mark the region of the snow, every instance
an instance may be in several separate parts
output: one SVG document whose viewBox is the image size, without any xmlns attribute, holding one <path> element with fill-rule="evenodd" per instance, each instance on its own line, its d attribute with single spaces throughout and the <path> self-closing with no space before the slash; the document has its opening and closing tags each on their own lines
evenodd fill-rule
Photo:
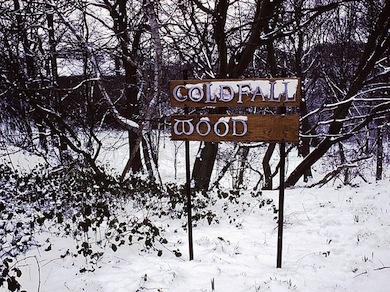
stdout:
<svg viewBox="0 0 390 292">
<path fill-rule="evenodd" d="M 243 121 L 247 121 L 248 120 L 248 116 L 234 116 L 233 115 L 232 120 Z"/>
<path fill-rule="evenodd" d="M 60 257 L 67 251 L 75 248 L 71 239 L 54 236 L 55 232 L 45 231 L 37 236 L 43 243 L 48 238 L 52 249 L 44 252 L 48 244 L 33 248 L 19 259 L 19 265 L 23 273 L 20 281 L 27 291 L 85 291 L 89 292 L 104 291 L 108 292 L 149 291 L 273 291 L 388 291 L 387 283 L 390 275 L 390 198 L 389 177 L 384 180 L 356 186 L 348 186 L 331 183 L 321 188 L 306 188 L 303 184 L 285 191 L 285 214 L 282 269 L 276 269 L 277 223 L 271 205 L 259 208 L 260 198 L 249 195 L 249 191 L 244 191 L 237 204 L 224 204 L 224 200 L 217 200 L 216 206 L 210 206 L 218 215 L 219 224 L 208 224 L 206 220 L 198 221 L 193 229 L 194 245 L 194 260 L 189 262 L 187 232 L 181 227 L 188 219 L 153 218 L 156 224 L 165 230 L 164 236 L 169 242 L 165 245 L 157 244 L 164 252 L 160 258 L 155 253 L 141 252 L 137 245 L 119 247 L 115 253 L 109 247 L 98 261 L 94 271 L 81 273 L 80 268 L 84 263 L 82 257 Z M 173 180 L 173 168 L 177 166 L 179 183 L 184 181 L 184 145 L 178 152 L 178 165 L 174 165 L 174 142 L 165 140 L 160 155 L 160 171 L 164 180 Z M 40 159 L 20 153 L 0 157 L 13 161 L 15 165 L 26 165 L 38 163 Z M 112 166 L 119 165 L 119 160 L 126 160 L 127 151 L 123 150 L 110 157 Z M 271 198 L 277 206 L 278 190 L 262 192 L 261 198 Z M 174 252 L 178 248 L 182 255 L 176 258 Z M 192 147 L 191 150 L 195 156 L 196 147 Z"/>
<path fill-rule="evenodd" d="M 228 123 L 231 117 L 227 116 L 225 117 L 223 117 L 219 118 L 218 123 Z"/>
</svg>

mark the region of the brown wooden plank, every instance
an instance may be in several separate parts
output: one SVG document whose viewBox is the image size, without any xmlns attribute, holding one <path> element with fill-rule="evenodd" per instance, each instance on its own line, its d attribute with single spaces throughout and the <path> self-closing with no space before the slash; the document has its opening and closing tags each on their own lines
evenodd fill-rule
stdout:
<svg viewBox="0 0 390 292">
<path fill-rule="evenodd" d="M 212 79 L 204 80 L 174 80 L 170 81 L 170 95 L 171 105 L 175 107 L 279 107 L 283 106 L 296 107 L 300 104 L 300 78 L 272 78 L 270 79 L 231 79 L 216 80 Z M 223 94 L 221 96 L 221 86 Z M 287 91 L 287 99 L 286 96 L 286 89 Z"/>
<path fill-rule="evenodd" d="M 249 142 L 298 142 L 299 120 L 299 115 L 226 115 L 217 114 L 213 115 L 175 115 L 171 117 L 171 140 L 207 141 L 205 142 L 222 141 Z M 218 131 L 219 135 L 216 134 Z"/>
</svg>

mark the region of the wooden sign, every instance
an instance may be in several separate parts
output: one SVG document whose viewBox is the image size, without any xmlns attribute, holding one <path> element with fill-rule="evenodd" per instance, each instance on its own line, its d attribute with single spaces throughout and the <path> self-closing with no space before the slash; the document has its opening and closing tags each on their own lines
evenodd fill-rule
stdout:
<svg viewBox="0 0 390 292">
<path fill-rule="evenodd" d="M 205 141 L 207 142 L 222 141 L 249 142 L 255 142 L 259 141 L 268 142 L 298 142 L 299 119 L 299 115 L 228 115 L 215 114 L 211 115 L 179 115 L 171 116 L 171 140 Z"/>
<path fill-rule="evenodd" d="M 171 105 L 175 107 L 264 107 L 299 106 L 300 100 L 300 78 L 273 78 L 271 79 L 260 79 L 216 80 L 174 80 L 170 82 L 170 95 Z"/>
<path fill-rule="evenodd" d="M 274 115 L 232 115 L 226 114 L 192 115 L 171 115 L 171 140 L 184 140 L 186 147 L 186 174 L 189 238 L 190 260 L 194 259 L 193 254 L 191 210 L 191 195 L 189 161 L 189 141 L 217 142 L 222 141 L 247 142 L 280 142 L 280 176 L 279 199 L 277 268 L 281 268 L 283 220 L 285 157 L 285 142 L 299 142 L 299 116 L 282 114 Z M 171 105 L 175 107 L 184 107 L 187 114 L 189 107 L 298 107 L 300 103 L 300 79 L 296 78 L 290 79 L 274 78 L 272 79 L 210 80 L 176 80 L 170 82 L 170 95 Z"/>
</svg>

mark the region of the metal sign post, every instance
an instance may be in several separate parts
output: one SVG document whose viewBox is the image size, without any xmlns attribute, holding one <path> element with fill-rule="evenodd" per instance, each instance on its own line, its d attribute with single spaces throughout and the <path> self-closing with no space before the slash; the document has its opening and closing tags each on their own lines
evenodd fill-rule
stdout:
<svg viewBox="0 0 390 292">
<path fill-rule="evenodd" d="M 189 140 L 185 141 L 185 150 L 186 172 L 186 186 L 187 204 L 188 226 L 188 230 L 189 252 L 189 258 L 190 262 L 194 258 L 193 251 L 193 246 L 192 225 L 192 211 L 191 190 L 191 186 L 190 165 L 190 151 Z M 184 108 L 185 115 L 186 114 L 188 114 L 188 108 Z"/>
<path fill-rule="evenodd" d="M 278 225 L 278 232 L 277 255 L 277 268 L 281 268 L 282 264 L 282 252 L 283 232 L 284 210 L 284 202 L 285 180 L 285 143 L 283 142 L 281 143 L 280 144 L 280 179 L 279 194 Z"/>
<path fill-rule="evenodd" d="M 187 207 L 187 220 L 188 230 L 189 252 L 189 259 L 190 261 L 194 259 L 193 250 L 192 219 L 192 210 L 191 189 L 191 185 L 190 162 L 190 149 L 189 140 L 185 140 L 185 152 L 186 174 L 186 185 Z M 188 80 L 188 71 L 184 69 L 183 74 L 183 78 L 184 80 Z M 188 112 L 188 107 L 184 107 L 184 114 L 188 116 L 189 110 Z"/>
<path fill-rule="evenodd" d="M 284 211 L 284 202 L 285 180 L 285 160 L 286 156 L 285 149 L 285 143 L 283 140 L 280 144 L 280 176 L 279 193 L 279 197 L 278 220 L 278 229 L 277 252 L 277 268 L 282 268 L 282 257 L 283 237 L 283 233 Z M 282 115 L 285 115 L 286 111 L 286 108 L 282 106 L 281 111 Z"/>
</svg>

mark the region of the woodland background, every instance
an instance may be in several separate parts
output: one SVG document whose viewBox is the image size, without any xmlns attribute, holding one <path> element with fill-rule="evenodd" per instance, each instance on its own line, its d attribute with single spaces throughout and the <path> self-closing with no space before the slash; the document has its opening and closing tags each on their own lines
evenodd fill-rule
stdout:
<svg viewBox="0 0 390 292">
<path fill-rule="evenodd" d="M 137 197 L 147 190 L 166 198 L 173 208 L 178 203 L 172 194 L 183 192 L 180 186 L 164 182 L 159 171 L 159 152 L 170 132 L 170 115 L 182 111 L 169 106 L 169 80 L 184 79 L 301 77 L 300 143 L 288 145 L 288 153 L 299 153 L 300 161 L 288 175 L 286 185 L 291 188 L 301 179 L 309 186 L 320 185 L 337 177 L 348 185 L 357 177 L 368 182 L 364 169 L 369 164 L 376 163 L 375 179 L 383 179 L 383 169 L 388 163 L 387 147 L 390 109 L 390 1 L 316 0 L 245 0 L 119 1 L 103 0 L 89 1 L 7 0 L 0 3 L 0 142 L 3 153 L 15 148 L 42 157 L 40 168 L 29 173 L 20 173 L 13 166 L 2 164 L 1 180 L 3 190 L 0 197 L 1 218 L 9 222 L 21 201 L 37 204 L 37 210 L 47 203 L 46 199 L 63 195 L 61 208 L 54 204 L 38 214 L 32 215 L 28 227 L 23 223 L 2 223 L 1 232 L 10 236 L 12 245 L 5 235 L 1 241 L 2 276 L 0 284 L 7 282 L 11 290 L 19 289 L 16 280 L 19 272 L 10 268 L 12 259 L 30 246 L 33 232 L 41 220 L 56 220 L 56 224 L 62 224 L 69 218 L 80 232 L 88 232 L 115 213 L 115 204 L 108 201 L 128 197 L 130 193 Z M 245 185 L 245 176 L 256 174 L 259 180 L 254 189 L 274 189 L 278 187 L 274 180 L 279 166 L 271 162 L 278 154 L 275 144 L 256 143 L 232 144 L 230 153 L 221 150 L 220 143 L 200 143 L 192 169 L 194 191 L 201 191 L 206 199 L 210 190 L 215 189 L 227 173 L 234 173 L 230 191 L 236 196 Z M 113 174 L 99 158 L 107 132 L 127 136 L 128 161 L 120 172 Z M 333 152 L 334 167 L 319 181 L 312 181 L 312 167 L 325 155 Z M 138 225 L 132 221 L 135 234 L 141 228 L 148 228 L 145 245 L 151 248 L 159 232 L 147 219 Z M 261 168 L 252 167 L 249 154 L 262 148 Z M 87 256 L 95 255 L 87 241 L 81 240 L 80 252 Z M 71 212 L 63 212 L 87 194 L 89 201 Z M 243 111 L 260 114 L 277 112 L 272 108 L 250 108 Z M 92 199 L 95 195 L 100 198 L 113 193 L 118 197 L 102 200 Z M 118 234 L 123 234 L 121 222 L 113 222 Z M 21 234 L 22 230 L 31 236 L 24 244 Z M 222 164 L 217 174 L 213 173 L 216 161 Z M 109 151 L 117 151 L 117 144 L 113 143 Z M 80 219 L 74 214 L 84 214 Z M 20 213 L 27 211 L 21 206 Z M 229 112 L 237 109 L 222 109 Z M 11 196 L 16 201 L 9 203 Z"/>
</svg>

